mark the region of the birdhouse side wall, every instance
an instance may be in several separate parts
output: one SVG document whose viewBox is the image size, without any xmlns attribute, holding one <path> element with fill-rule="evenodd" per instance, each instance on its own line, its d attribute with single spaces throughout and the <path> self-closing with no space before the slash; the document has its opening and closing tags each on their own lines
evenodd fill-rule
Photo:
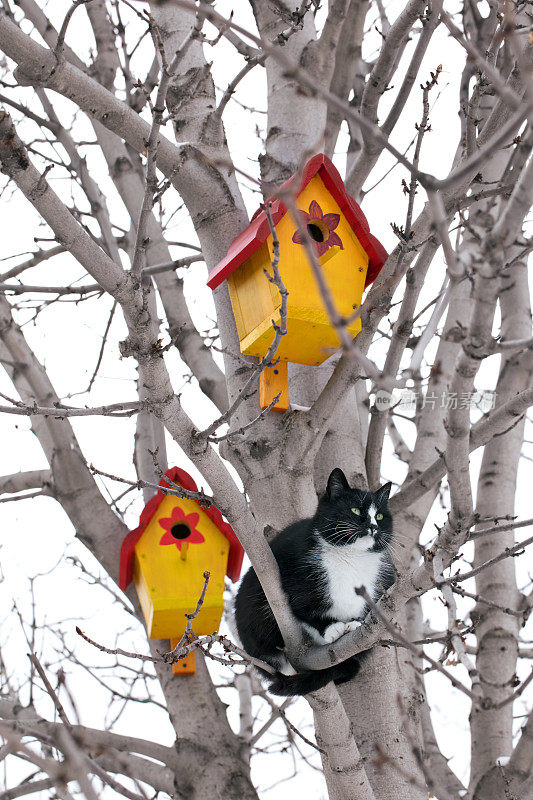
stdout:
<svg viewBox="0 0 533 800">
<path fill-rule="evenodd" d="M 134 553 L 133 579 L 145 621 L 147 632 L 149 638 L 155 638 L 152 633 L 153 625 L 153 598 L 151 597 L 150 590 L 145 577 L 140 567 L 139 560 Z"/>
<path fill-rule="evenodd" d="M 252 331 L 267 318 L 271 318 L 275 310 L 280 304 L 280 296 L 276 286 L 268 281 L 264 273 L 265 269 L 271 273 L 271 260 L 268 247 L 266 242 L 229 276 L 227 282 L 239 337 L 241 341 Z"/>
</svg>

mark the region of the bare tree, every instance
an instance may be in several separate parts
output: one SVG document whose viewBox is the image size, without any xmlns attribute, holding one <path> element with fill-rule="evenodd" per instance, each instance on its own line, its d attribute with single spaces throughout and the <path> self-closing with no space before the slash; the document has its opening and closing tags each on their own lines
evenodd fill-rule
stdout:
<svg viewBox="0 0 533 800">
<path fill-rule="evenodd" d="M 0 732 L 8 782 L 3 800 L 52 790 L 57 798 L 96 798 L 102 789 L 129 797 L 254 798 L 249 761 L 281 720 L 285 748 L 298 760 L 318 750 L 330 800 L 416 800 L 426 798 L 533 799 L 531 718 L 520 714 L 531 677 L 531 645 L 522 631 L 531 609 L 531 580 L 525 566 L 530 518 L 516 519 L 515 496 L 532 394 L 532 339 L 527 260 L 531 245 L 525 225 L 533 191 L 530 2 L 471 2 L 456 13 L 437 0 L 385 4 L 356 0 L 252 1 L 225 15 L 205 0 L 75 0 L 72 5 L 3 0 L 0 12 L 0 47 L 4 54 L 0 120 L 0 155 L 5 201 L 23 195 L 36 220 L 18 231 L 19 253 L 0 277 L 0 360 L 13 388 L 0 410 L 13 419 L 27 417 L 49 466 L 0 477 L 1 501 L 52 498 L 66 513 L 80 542 L 99 564 L 94 569 L 78 556 L 69 562 L 100 602 L 114 604 L 138 632 L 139 607 L 133 592 L 128 606 L 114 585 L 129 503 L 152 495 L 167 465 L 167 447 L 190 459 L 205 481 L 200 498 L 214 503 L 232 525 L 259 575 L 295 667 L 318 669 L 373 646 L 358 677 L 337 689 L 333 684 L 307 697 L 313 712 L 316 743 L 261 686 L 244 651 L 224 636 L 197 637 L 173 656 L 197 650 L 198 672 L 185 680 L 173 678 L 164 657 L 168 641 L 129 647 L 122 630 L 113 642 L 68 637 L 64 625 L 46 621 L 36 601 L 29 616 L 15 604 L 11 614 L 24 632 L 31 657 L 27 670 L 1 659 Z M 284 414 L 259 410 L 258 379 L 267 362 L 242 357 L 226 285 L 214 290 L 216 322 L 202 331 L 182 277 L 216 265 L 249 220 L 242 188 L 261 202 L 321 150 L 344 165 L 347 190 L 364 204 L 378 193 L 398 241 L 360 310 L 363 329 L 353 342 L 326 289 L 323 299 L 344 347 L 320 367 L 290 366 L 291 408 Z M 373 487 L 393 478 L 397 580 L 359 629 L 327 647 L 309 646 L 284 597 L 267 534 L 312 513 L 328 472 L 339 465 L 356 485 Z M 62 353 L 45 353 L 38 335 L 47 318 L 60 320 L 66 302 L 93 316 L 102 329 L 85 388 L 76 401 Z M 437 675 L 468 699 L 471 742 L 471 781 L 464 784 L 448 765 L 428 699 L 428 676 Z M 259 170 L 241 161 L 227 143 L 225 125 L 249 75 L 266 107 L 265 139 L 258 128 Z M 94 465 L 80 442 L 80 417 L 98 419 L 102 437 L 117 418 L 137 420 L 129 452 L 137 474 L 116 471 L 104 441 Z M 438 110 L 443 72 L 455 76 L 460 126 L 450 165 L 432 146 L 431 118 Z M 166 747 L 143 737 L 142 725 L 129 737 L 113 730 L 122 714 L 143 704 L 165 714 L 176 744 Z M 68 663 L 113 698 L 99 729 L 80 723 L 80 696 L 64 675 Z M 138 371 L 135 397 L 109 397 L 100 378 L 106 351 L 119 342 L 120 357 Z M 205 420 L 187 411 L 175 379 L 175 364 L 182 364 Z M 446 617 L 440 629 L 425 622 L 421 600 L 431 592 L 440 598 Z M 240 709 L 240 730 L 231 729 L 219 690 L 231 689 Z M 230 50 L 239 70 L 219 88 L 214 77 Z M 216 686 L 205 661 L 213 658 L 236 672 Z M 479 478 L 471 468 L 470 453 L 483 448 Z M 524 727 L 516 738 L 513 713 Z M 31 576 L 31 595 L 43 577 Z M 262 109 L 246 109 L 254 121 Z"/>
</svg>

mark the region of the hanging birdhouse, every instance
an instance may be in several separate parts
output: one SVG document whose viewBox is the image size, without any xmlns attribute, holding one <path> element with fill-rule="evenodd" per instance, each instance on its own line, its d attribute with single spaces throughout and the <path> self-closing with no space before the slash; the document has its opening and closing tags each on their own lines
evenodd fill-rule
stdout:
<svg viewBox="0 0 533 800">
<path fill-rule="evenodd" d="M 119 585 L 124 591 L 133 579 L 145 619 L 148 636 L 155 639 L 170 639 L 172 648 L 176 645 L 185 630 L 186 621 L 185 614 L 192 613 L 195 609 L 204 585 L 203 571 L 210 571 L 210 578 L 202 607 L 193 624 L 195 635 L 208 634 L 218 630 L 223 610 L 224 578 L 226 574 L 233 582 L 239 578 L 244 552 L 233 530 L 215 507 L 201 508 L 196 501 L 167 494 L 160 490 L 146 505 L 141 514 L 139 526 L 125 537 L 121 547 Z M 166 471 L 166 478 L 190 491 L 198 491 L 195 482 L 184 470 L 173 468 Z M 175 674 L 195 673 L 194 654 L 173 664 Z M 168 487 L 168 482 L 162 479 L 159 486 Z"/>
<path fill-rule="evenodd" d="M 299 186 L 295 185 L 295 175 L 284 184 L 281 191 L 289 189 L 295 192 L 296 204 L 300 214 L 300 227 L 305 226 L 315 248 L 328 288 L 340 314 L 348 319 L 360 305 L 364 289 L 377 277 L 387 257 L 385 249 L 371 233 L 366 219 L 358 204 L 346 191 L 339 173 L 329 158 L 321 154 L 313 157 L 304 168 Z M 280 411 L 288 409 L 287 362 L 317 366 L 341 346 L 337 332 L 331 323 L 320 291 L 308 260 L 299 227 L 281 200 L 274 199 L 270 208 L 279 243 L 279 271 L 288 293 L 287 334 L 282 338 L 275 357 L 279 363 L 261 374 L 261 407 L 265 409 L 279 390 L 284 391 L 281 400 L 273 409 Z M 214 289 L 226 279 L 234 314 L 242 353 L 262 358 L 267 353 L 274 336 L 272 321 L 279 325 L 281 300 L 277 286 L 268 280 L 265 271 L 272 275 L 273 250 L 271 233 L 266 213 L 259 209 L 248 227 L 232 243 L 225 258 L 209 273 L 208 286 Z M 347 328 L 353 338 L 359 331 L 361 325 L 358 317 Z"/>
</svg>

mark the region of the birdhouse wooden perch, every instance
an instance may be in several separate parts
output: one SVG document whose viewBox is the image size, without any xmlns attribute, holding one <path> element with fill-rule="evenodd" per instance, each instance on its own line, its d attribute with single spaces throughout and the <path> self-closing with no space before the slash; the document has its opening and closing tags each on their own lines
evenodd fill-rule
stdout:
<svg viewBox="0 0 533 800">
<path fill-rule="evenodd" d="M 347 319 L 361 304 L 363 291 L 378 275 L 387 257 L 385 249 L 371 233 L 366 219 L 358 204 L 346 191 L 340 175 L 329 158 L 319 153 L 305 165 L 298 187 L 295 175 L 283 185 L 280 191 L 293 190 L 301 217 L 300 226 L 305 225 L 316 250 L 328 288 L 340 314 Z M 273 410 L 283 411 L 288 409 L 287 362 L 314 365 L 320 364 L 341 346 L 337 332 L 330 320 L 324 302 L 307 257 L 298 225 L 279 198 L 271 201 L 271 212 L 279 243 L 279 272 L 288 292 L 287 333 L 282 338 L 275 356 L 280 362 L 262 372 L 260 385 L 261 407 L 265 409 L 280 390 L 284 393 Z M 226 279 L 234 314 L 242 353 L 262 358 L 266 355 L 274 337 L 273 322 L 279 325 L 281 298 L 278 287 L 267 279 L 265 271 L 272 275 L 273 238 L 265 211 L 258 210 L 247 228 L 232 243 L 225 258 L 213 269 L 208 278 L 208 286 L 214 290 Z M 354 337 L 362 326 L 358 317 L 347 328 Z"/>
<path fill-rule="evenodd" d="M 201 508 L 196 501 L 165 493 L 159 490 L 142 511 L 139 526 L 126 536 L 121 546 L 119 584 L 123 591 L 134 581 L 147 626 L 148 636 L 155 639 L 169 638 L 173 648 L 185 630 L 186 621 L 185 614 L 194 612 L 204 585 L 203 571 L 211 572 L 204 602 L 193 624 L 195 635 L 208 634 L 218 630 L 223 610 L 224 575 L 235 581 L 239 578 L 244 552 L 233 530 L 215 507 Z M 174 483 L 190 491 L 198 491 L 195 482 L 184 470 L 173 468 L 168 470 L 159 485 L 166 489 Z M 194 653 L 172 665 L 176 675 L 195 673 Z"/>
</svg>

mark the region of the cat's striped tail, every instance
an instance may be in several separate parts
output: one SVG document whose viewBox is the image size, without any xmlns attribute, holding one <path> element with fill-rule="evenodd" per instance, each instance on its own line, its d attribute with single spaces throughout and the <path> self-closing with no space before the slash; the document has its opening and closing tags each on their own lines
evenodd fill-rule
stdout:
<svg viewBox="0 0 533 800">
<path fill-rule="evenodd" d="M 356 655 L 342 662 L 324 670 L 311 670 L 291 675 L 286 675 L 280 672 L 276 673 L 269 687 L 270 692 L 277 695 L 286 696 L 304 695 L 317 690 L 325 686 L 331 681 L 340 684 L 349 680 L 356 675 L 360 667 L 360 660 Z"/>
</svg>

